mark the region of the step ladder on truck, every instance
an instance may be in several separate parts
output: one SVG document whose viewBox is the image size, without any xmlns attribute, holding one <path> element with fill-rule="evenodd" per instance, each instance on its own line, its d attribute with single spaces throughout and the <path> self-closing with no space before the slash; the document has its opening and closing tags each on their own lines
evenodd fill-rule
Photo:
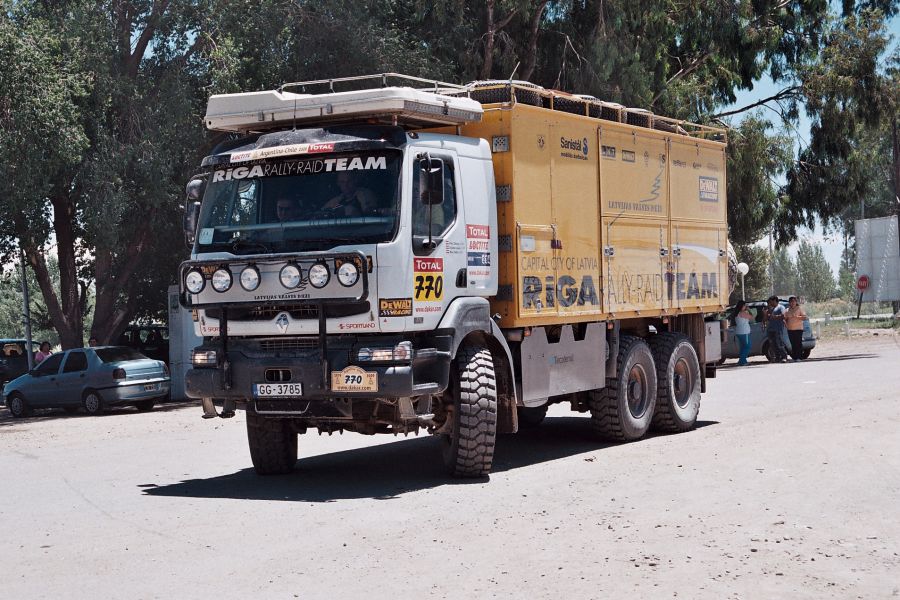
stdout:
<svg viewBox="0 0 900 600">
<path fill-rule="evenodd" d="M 483 81 L 461 86 L 392 74 L 286 84 L 276 90 L 211 96 L 206 115 L 207 128 L 229 134 L 188 183 L 185 232 L 193 254 L 180 268 L 181 303 L 191 312 L 202 343 L 193 350 L 185 379 L 186 394 L 201 400 L 205 417 L 230 416 L 245 408 L 250 456 L 258 474 L 291 472 L 298 458 L 298 434 L 307 432 L 410 433 L 425 430 L 439 437 L 445 466 L 454 476 L 481 477 L 490 473 L 497 434 L 540 424 L 550 404 L 563 403 L 590 416 L 593 429 L 602 440 L 637 441 L 651 428 L 685 432 L 696 425 L 701 394 L 721 355 L 720 323 L 703 318 L 723 310 L 728 293 L 724 131 L 518 81 Z"/>
</svg>

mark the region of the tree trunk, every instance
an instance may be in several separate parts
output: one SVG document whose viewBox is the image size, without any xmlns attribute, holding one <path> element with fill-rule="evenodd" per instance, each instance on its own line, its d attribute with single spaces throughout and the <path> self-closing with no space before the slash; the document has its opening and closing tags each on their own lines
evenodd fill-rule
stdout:
<svg viewBox="0 0 900 600">
<path fill-rule="evenodd" d="M 526 54 L 525 63 L 522 71 L 521 78 L 526 81 L 530 81 L 536 65 L 536 59 L 542 14 L 549 0 L 538 0 L 535 11 L 532 17 L 530 32 Z"/>
<path fill-rule="evenodd" d="M 480 75 L 480 79 L 484 80 L 489 79 L 492 69 L 493 55 L 495 35 L 496 32 L 494 22 L 494 0 L 486 0 L 486 27 L 484 47 L 484 54 L 482 67 Z"/>
</svg>

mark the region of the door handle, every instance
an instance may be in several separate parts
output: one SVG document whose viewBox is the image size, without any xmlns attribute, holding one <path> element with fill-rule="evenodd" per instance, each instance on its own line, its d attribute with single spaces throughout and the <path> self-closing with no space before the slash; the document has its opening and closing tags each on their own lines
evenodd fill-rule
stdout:
<svg viewBox="0 0 900 600">
<path fill-rule="evenodd" d="M 455 284 L 457 288 L 467 288 L 467 268 L 463 268 L 458 270 L 456 278 Z"/>
</svg>

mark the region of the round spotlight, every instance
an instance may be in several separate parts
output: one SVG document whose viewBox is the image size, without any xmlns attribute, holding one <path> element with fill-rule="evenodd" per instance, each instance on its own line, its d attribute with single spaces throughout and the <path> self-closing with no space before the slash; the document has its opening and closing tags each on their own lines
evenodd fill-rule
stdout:
<svg viewBox="0 0 900 600">
<path fill-rule="evenodd" d="M 346 287 L 351 287 L 359 280 L 359 271 L 355 264 L 351 262 L 345 262 L 338 268 L 337 275 L 338 279 L 341 284 Z"/>
<path fill-rule="evenodd" d="M 297 288 L 301 282 L 301 270 L 296 264 L 286 264 L 280 271 L 279 277 L 282 285 L 286 288 L 290 289 Z"/>
<path fill-rule="evenodd" d="M 326 265 L 319 263 L 317 263 L 310 267 L 308 275 L 310 283 L 316 288 L 323 288 L 328 284 L 330 277 L 329 271 Z"/>
<path fill-rule="evenodd" d="M 233 281 L 231 273 L 229 269 L 224 267 L 216 270 L 213 274 L 211 280 L 211 284 L 214 290 L 221 293 L 227 291 L 231 288 Z"/>
<path fill-rule="evenodd" d="M 255 266 L 247 266 L 241 271 L 240 278 L 240 284 L 243 289 L 250 292 L 254 291 L 259 287 L 261 279 L 260 278 L 260 274 L 258 270 Z"/>
<path fill-rule="evenodd" d="M 192 269 L 185 275 L 185 286 L 190 293 L 195 294 L 199 294 L 205 286 L 205 280 L 202 274 L 199 270 Z"/>
</svg>

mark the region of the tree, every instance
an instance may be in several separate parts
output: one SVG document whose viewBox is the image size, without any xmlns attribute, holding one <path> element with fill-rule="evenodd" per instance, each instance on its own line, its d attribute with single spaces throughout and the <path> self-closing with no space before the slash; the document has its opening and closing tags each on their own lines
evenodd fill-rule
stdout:
<svg viewBox="0 0 900 600">
<path fill-rule="evenodd" d="M 758 113 L 750 115 L 729 132 L 729 138 L 727 162 L 728 210 L 729 239 L 736 244 L 751 244 L 762 237 L 769 229 L 778 209 L 778 199 L 779 186 L 775 181 L 790 168 L 792 160 L 792 142 L 787 136 L 780 134 L 770 134 L 771 124 Z"/>
<path fill-rule="evenodd" d="M 802 240 L 798 246 L 796 265 L 797 270 L 799 295 L 811 301 L 819 302 L 832 298 L 835 288 L 835 281 L 830 267 L 824 256 L 821 246 Z"/>
<path fill-rule="evenodd" d="M 775 250 L 772 259 L 772 276 L 774 284 L 774 293 L 782 296 L 793 295 L 798 295 L 798 271 L 797 266 L 787 249 L 782 247 Z"/>
<path fill-rule="evenodd" d="M 756 245 L 749 245 L 739 245 L 735 246 L 738 261 L 748 264 L 749 270 L 744 278 L 745 292 L 745 297 L 747 301 L 763 299 L 769 296 L 770 282 L 768 268 L 768 251 Z M 737 283 L 732 291 L 728 303 L 733 304 L 741 299 L 741 280 L 739 275 Z"/>
<path fill-rule="evenodd" d="M 881 206 L 892 212 L 897 210 L 898 182 L 900 175 L 900 145 L 896 132 L 900 106 L 900 77 L 896 68 L 900 60 L 900 50 L 887 59 L 883 59 L 889 40 L 882 12 L 865 10 L 831 26 L 825 38 L 825 44 L 820 59 L 799 71 L 807 112 L 813 118 L 810 146 L 801 150 L 797 162 L 787 175 L 786 201 L 776 224 L 779 242 L 795 238 L 800 226 L 812 228 L 816 219 L 848 232 L 848 221 L 859 216 L 859 203 L 874 207 Z"/>
</svg>

